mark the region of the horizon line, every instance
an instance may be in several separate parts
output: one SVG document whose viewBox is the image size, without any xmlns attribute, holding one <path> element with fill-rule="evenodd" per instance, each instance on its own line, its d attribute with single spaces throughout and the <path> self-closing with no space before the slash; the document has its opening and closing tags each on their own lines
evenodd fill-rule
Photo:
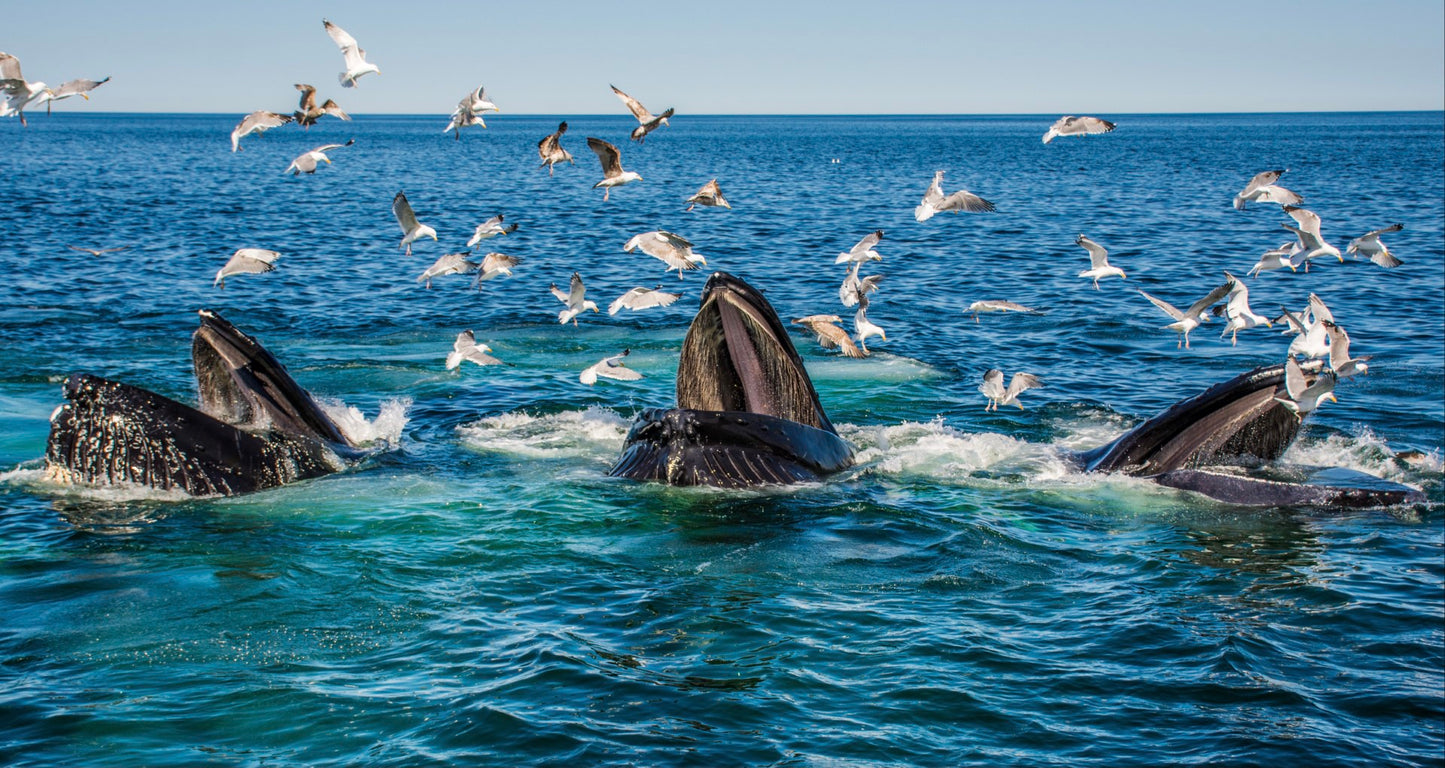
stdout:
<svg viewBox="0 0 1445 768">
<path fill-rule="evenodd" d="M 874 113 L 842 112 L 747 113 L 741 112 L 699 112 L 684 114 L 691 117 L 1045 117 L 1072 114 L 1065 112 L 878 112 Z M 1143 112 L 1137 111 L 1100 111 L 1093 113 L 1114 116 L 1257 115 L 1286 114 L 1350 114 L 1445 113 L 1445 108 L 1398 108 L 1394 109 L 1309 109 L 1287 110 L 1227 110 Z M 92 110 L 58 110 L 46 116 L 69 115 L 174 115 L 223 116 L 250 113 L 213 111 L 120 110 L 96 109 Z M 634 120 L 631 115 L 611 112 L 602 113 L 526 112 L 488 112 L 488 118 L 505 119 L 512 117 L 614 118 Z M 434 112 L 353 112 L 350 116 L 415 117 L 433 117 L 448 114 L 442 110 Z"/>
</svg>

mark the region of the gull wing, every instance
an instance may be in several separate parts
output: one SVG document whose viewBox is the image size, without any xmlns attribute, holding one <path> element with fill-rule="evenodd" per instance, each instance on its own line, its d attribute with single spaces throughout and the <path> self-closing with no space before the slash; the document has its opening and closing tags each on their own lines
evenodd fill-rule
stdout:
<svg viewBox="0 0 1445 768">
<path fill-rule="evenodd" d="M 980 387 L 980 392 L 992 399 L 1002 399 L 1006 394 L 1004 386 L 1004 373 L 999 369 L 988 369 L 983 376 L 983 383 Z"/>
<path fill-rule="evenodd" d="M 862 254 L 874 248 L 881 240 L 884 234 L 883 230 L 877 230 L 862 238 L 855 246 L 850 249 L 850 254 Z"/>
<path fill-rule="evenodd" d="M 1309 296 L 1309 308 L 1316 322 L 1325 321 L 1333 322 L 1334 319 L 1331 311 L 1319 297 L 1312 292 Z"/>
<path fill-rule="evenodd" d="M 323 20 L 324 26 L 327 32 L 340 49 L 344 58 L 345 64 L 348 70 L 356 69 L 365 63 L 365 53 L 359 46 L 356 40 L 343 29 L 327 20 Z"/>
<path fill-rule="evenodd" d="M 1043 385 L 1040 379 L 1031 374 L 1023 372 L 1016 372 L 1010 381 L 1009 385 L 1005 393 L 1005 399 L 1012 399 L 1025 390 L 1033 388 L 1041 388 Z M 998 379 L 1000 386 L 1002 382 L 1002 374 L 1000 371 Z"/>
<path fill-rule="evenodd" d="M 322 104 L 320 109 L 323 113 L 332 115 L 346 121 L 350 121 L 351 119 L 348 114 L 339 107 L 333 99 L 328 99 Z"/>
<path fill-rule="evenodd" d="M 1081 132 L 1091 134 L 1110 132 L 1116 128 L 1116 124 L 1112 122 L 1095 117 L 1080 117 L 1071 123 L 1070 127 L 1078 129 L 1073 132 Z"/>
<path fill-rule="evenodd" d="M 940 210 L 948 210 L 974 212 L 992 212 L 996 210 L 994 204 L 987 200 L 966 190 L 959 190 L 945 197 L 937 206 Z"/>
<path fill-rule="evenodd" d="M 95 88 L 109 81 L 109 76 L 99 81 L 87 79 L 76 79 L 65 82 L 52 91 L 51 100 L 58 100 L 77 95 L 84 95 Z"/>
<path fill-rule="evenodd" d="M 652 121 L 654 117 L 640 102 L 614 86 L 610 86 L 611 89 L 623 102 L 636 119 L 641 123 L 646 123 Z"/>
<path fill-rule="evenodd" d="M 1269 170 L 1258 173 L 1247 183 L 1243 190 L 1239 193 L 1238 197 L 1246 197 L 1262 187 L 1272 185 L 1286 172 L 1285 168 L 1280 170 Z"/>
<path fill-rule="evenodd" d="M 1090 256 L 1091 262 L 1091 268 L 1096 269 L 1108 266 L 1107 256 L 1108 252 L 1101 246 L 1084 235 L 1081 234 L 1076 237 L 1076 244 L 1086 249 Z"/>
<path fill-rule="evenodd" d="M 841 318 L 836 315 L 814 315 L 794 320 L 793 323 L 803 325 L 813 332 L 818 343 L 826 349 L 833 349 L 840 348 L 845 356 L 853 358 L 860 358 L 868 356 L 856 346 L 849 334 L 836 323 L 841 323 Z"/>
<path fill-rule="evenodd" d="M 1172 318 L 1176 320 L 1181 320 L 1185 318 L 1185 314 L 1172 305 L 1147 293 L 1142 290 L 1138 290 L 1142 295 Z"/>
<path fill-rule="evenodd" d="M 412 208 L 403 192 L 398 192 L 394 198 L 392 208 L 394 215 L 404 234 L 409 233 L 418 227 L 419 223 Z"/>
<path fill-rule="evenodd" d="M 584 304 L 585 291 L 585 287 L 579 273 L 575 272 L 571 277 L 567 302 L 569 306 L 575 306 L 580 307 Z"/>
<path fill-rule="evenodd" d="M 1312 238 L 1316 244 L 1322 243 L 1321 232 L 1321 218 L 1313 212 L 1299 207 L 1290 205 L 1284 207 L 1284 211 L 1298 223 L 1300 231 Z"/>
<path fill-rule="evenodd" d="M 298 107 L 301 112 L 309 112 L 315 109 L 315 87 L 309 84 L 299 83 L 293 85 L 297 90 L 301 92 Z"/>
<path fill-rule="evenodd" d="M 1350 339 L 1344 328 L 1335 324 L 1331 321 L 1326 324 L 1330 334 L 1329 364 L 1332 369 L 1337 369 L 1351 359 L 1349 353 Z"/>
<path fill-rule="evenodd" d="M 1214 289 L 1204 297 L 1191 304 L 1184 316 L 1188 317 L 1197 317 L 1226 296 L 1231 290 L 1233 282 L 1227 281 Z"/>
<path fill-rule="evenodd" d="M 1381 229 L 1371 231 L 1352 242 L 1352 246 L 1361 241 L 1371 239 L 1377 239 L 1382 235 L 1397 232 L 1403 230 L 1403 224 L 1397 223 Z"/>
<path fill-rule="evenodd" d="M 0 52 L 0 80 L 24 80 L 19 59 L 13 55 L 6 53 Z"/>
<path fill-rule="evenodd" d="M 1298 401 L 1302 398 L 1307 387 L 1302 369 L 1295 356 L 1289 356 L 1285 365 L 1285 388 L 1290 399 Z"/>
<path fill-rule="evenodd" d="M 1256 190 L 1255 199 L 1264 202 L 1270 202 L 1286 206 L 1295 206 L 1304 201 L 1304 197 L 1286 188 L 1275 185 L 1267 185 Z"/>
<path fill-rule="evenodd" d="M 560 147 L 560 139 L 567 129 L 567 123 L 564 121 L 559 124 L 557 131 L 543 138 L 538 145 L 539 153 L 543 159 Z"/>
<path fill-rule="evenodd" d="M 657 231 L 659 238 L 665 240 L 670 246 L 681 251 L 689 251 L 693 246 L 691 242 L 680 236 L 670 232 L 664 231 Z"/>
<path fill-rule="evenodd" d="M 620 175 L 623 171 L 620 161 L 620 152 L 616 146 L 604 140 L 590 136 L 587 140 L 588 145 L 598 157 L 605 177 L 609 178 Z"/>
</svg>

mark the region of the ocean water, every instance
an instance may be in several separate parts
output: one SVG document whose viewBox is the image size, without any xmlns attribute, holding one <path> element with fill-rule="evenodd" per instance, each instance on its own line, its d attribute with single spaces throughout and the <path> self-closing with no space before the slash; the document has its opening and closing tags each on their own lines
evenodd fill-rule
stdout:
<svg viewBox="0 0 1445 768">
<path fill-rule="evenodd" d="M 1053 117 L 678 117 L 637 146 L 625 116 L 568 117 L 575 166 L 539 170 L 534 147 L 559 118 L 498 115 L 454 142 L 442 116 L 371 117 L 278 129 L 228 150 L 235 116 L 94 114 L 74 110 L 0 125 L 0 346 L 0 765 L 520 765 L 1441 765 L 1445 744 L 1445 200 L 1445 118 L 1439 113 L 1118 116 L 1113 135 L 1038 141 Z M 1231 196 L 1265 168 L 1290 168 L 1280 183 L 1303 194 L 1333 244 L 1399 221 L 1406 228 L 1385 240 L 1405 264 L 1391 271 L 1350 259 L 1248 279 L 1254 309 L 1268 315 L 1321 295 L 1372 367 L 1311 418 L 1286 462 L 1352 468 L 1425 489 L 1428 504 L 1360 511 L 1236 508 L 1125 477 L 1079 474 L 1064 460 L 1217 381 L 1282 358 L 1289 339 L 1270 328 L 1242 332 L 1235 347 L 1206 324 L 1185 351 L 1137 288 L 1184 306 L 1289 237 L 1277 205 L 1232 209 Z M 868 315 L 888 332 L 868 360 L 844 360 L 795 335 L 829 415 L 858 450 L 858 467 L 819 485 L 743 492 L 667 488 L 604 477 L 637 410 L 672 403 L 677 352 L 708 270 L 677 276 L 621 245 L 651 228 L 685 235 L 709 261 L 762 287 L 784 318 L 845 311 L 833 257 L 876 228 L 887 232 L 865 272 L 887 275 Z M 64 376 L 89 371 L 194 403 L 188 339 L 205 307 L 260 338 L 373 454 L 344 473 L 245 497 L 205 500 L 132 488 L 78 489 L 47 484 L 39 467 Z M 414 279 L 496 212 L 521 228 L 483 246 L 523 258 L 514 275 L 474 288 L 469 278 Z M 997 213 L 912 220 L 912 209 L 939 168 L 947 191 L 965 187 L 995 202 Z M 1019 408 L 986 413 L 976 385 L 989 367 L 1041 376 Z M 644 181 L 602 195 L 587 135 L 609 138 Z M 561 327 L 549 288 L 576 270 L 604 311 Z M 277 271 L 212 285 L 214 273 L 239 246 L 280 250 Z M 399 190 L 440 236 L 403 255 L 389 203 Z M 630 287 L 660 285 L 685 293 L 671 308 L 607 316 L 605 305 Z M 510 366 L 445 370 L 442 360 L 465 328 Z M 579 384 L 581 369 L 626 348 L 642 381 Z M 1102 243 L 1129 278 L 1090 285 L 1078 232 Z M 280 173 L 302 150 L 355 137 L 312 177 Z M 681 201 L 714 176 L 734 208 L 686 211 Z M 961 308 L 976 299 L 1010 299 L 1045 313 L 970 317 Z M 129 248 L 93 258 L 66 245 Z"/>
</svg>

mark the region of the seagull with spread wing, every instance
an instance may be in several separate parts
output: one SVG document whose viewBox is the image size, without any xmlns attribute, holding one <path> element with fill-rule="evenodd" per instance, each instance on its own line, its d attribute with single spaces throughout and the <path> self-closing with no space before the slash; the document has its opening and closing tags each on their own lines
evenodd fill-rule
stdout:
<svg viewBox="0 0 1445 768">
<path fill-rule="evenodd" d="M 870 260 L 881 260 L 883 256 L 874 250 L 885 234 L 883 230 L 876 230 L 859 240 L 849 251 L 839 253 L 835 260 L 835 264 L 860 263 Z"/>
<path fill-rule="evenodd" d="M 1086 116 L 1079 117 L 1073 116 L 1064 116 L 1055 122 L 1043 136 L 1042 143 L 1049 144 L 1055 137 L 1062 136 L 1087 135 L 1111 132 L 1116 128 L 1116 124 L 1099 118 Z"/>
<path fill-rule="evenodd" d="M 504 364 L 501 360 L 488 354 L 492 349 L 486 344 L 476 342 L 474 333 L 470 329 L 460 333 L 454 342 L 453 351 L 449 353 L 446 359 L 446 370 L 456 369 L 464 361 L 470 361 L 481 366 Z"/>
<path fill-rule="evenodd" d="M 439 258 L 417 278 L 417 282 L 424 282 L 426 288 L 430 289 L 432 279 L 441 276 L 474 272 L 480 267 L 479 263 L 468 259 L 470 252 L 447 253 Z"/>
<path fill-rule="evenodd" d="M 681 295 L 662 291 L 660 285 L 655 289 L 649 289 L 642 287 L 634 287 L 612 302 L 609 306 L 609 315 L 616 315 L 621 309 L 640 310 L 655 307 L 668 307 L 679 299 Z"/>
<path fill-rule="evenodd" d="M 477 287 L 480 289 L 483 282 L 489 281 L 501 275 L 512 276 L 511 269 L 520 264 L 522 258 L 496 252 L 489 252 L 484 257 L 478 269 Z"/>
<path fill-rule="evenodd" d="M 600 187 L 604 188 L 604 203 L 608 200 L 611 188 L 642 180 L 640 175 L 631 171 L 625 171 L 622 167 L 620 159 L 620 152 L 616 146 L 599 138 L 589 137 L 587 143 L 597 156 L 601 165 L 604 177 L 602 180 L 593 185 L 594 189 Z"/>
<path fill-rule="evenodd" d="M 234 152 L 239 151 L 241 139 L 253 133 L 259 135 L 272 128 L 278 127 L 292 122 L 294 117 L 264 110 L 258 110 L 247 115 L 237 124 L 231 133 L 231 141 Z"/>
<path fill-rule="evenodd" d="M 577 327 L 576 317 L 582 312 L 589 309 L 595 312 L 599 311 L 598 307 L 595 302 L 585 299 L 585 286 L 578 272 L 572 274 L 568 293 L 564 292 L 553 283 L 550 288 L 551 293 L 566 305 L 566 308 L 560 311 L 558 316 L 559 324 L 564 324 L 570 321 Z"/>
<path fill-rule="evenodd" d="M 1327 399 L 1338 403 L 1334 392 L 1337 376 L 1332 370 L 1321 370 L 1313 382 L 1308 382 L 1299 361 L 1292 355 L 1287 358 L 1285 369 L 1285 389 L 1287 394 L 1286 398 L 1274 397 L 1275 401 L 1280 403 L 1292 412 L 1301 421 L 1304 415 L 1317 409 Z"/>
<path fill-rule="evenodd" d="M 42 81 L 25 81 L 19 59 L 11 54 L 0 52 L 0 117 L 18 117 L 23 127 L 29 125 L 23 111 L 28 107 L 45 102 L 48 113 L 53 102 L 77 95 L 89 100 L 88 92 L 109 81 L 109 77 L 98 81 L 85 79 L 70 80 L 53 89 Z"/>
<path fill-rule="evenodd" d="M 476 247 L 482 240 L 501 235 L 507 235 L 517 230 L 519 224 L 515 223 L 503 226 L 504 214 L 498 214 L 478 225 L 468 242 L 468 247 Z"/>
<path fill-rule="evenodd" d="M 1248 202 L 1268 202 L 1282 205 L 1299 205 L 1305 198 L 1292 191 L 1274 184 L 1288 169 L 1264 171 L 1255 175 L 1239 193 L 1234 197 L 1233 204 L 1236 209 L 1244 210 Z"/>
<path fill-rule="evenodd" d="M 945 211 L 964 212 L 991 212 L 996 210 L 994 204 L 987 200 L 964 189 L 959 190 L 945 196 L 942 190 L 941 183 L 945 172 L 941 170 L 935 172 L 932 182 L 914 212 L 915 218 L 918 222 L 923 222 L 933 217 L 936 213 Z"/>
<path fill-rule="evenodd" d="M 394 216 L 403 232 L 403 238 L 400 245 L 405 248 L 405 256 L 411 256 L 411 244 L 415 241 L 429 236 L 437 242 L 437 233 L 433 228 L 419 222 L 403 191 L 398 192 L 393 201 L 392 208 Z"/>
<path fill-rule="evenodd" d="M 555 132 L 543 138 L 538 144 L 538 153 L 542 161 L 541 165 L 548 168 L 550 177 L 554 174 L 555 165 L 565 162 L 575 165 L 573 156 L 559 144 L 568 127 L 566 121 L 562 121 Z"/>
<path fill-rule="evenodd" d="M 1035 375 L 1023 372 L 1015 372 L 1006 389 L 1004 385 L 1004 373 L 998 369 L 990 369 L 984 373 L 983 383 L 978 389 L 989 401 L 985 411 L 997 410 L 1000 405 L 1014 404 L 1021 410 L 1025 410 L 1018 398 L 1024 391 L 1034 388 L 1041 388 L 1044 384 Z"/>
<path fill-rule="evenodd" d="M 811 315 L 806 317 L 794 319 L 792 323 L 804 326 L 815 335 L 817 342 L 826 349 L 840 349 L 845 356 L 852 358 L 862 358 L 870 356 L 868 352 L 859 348 L 853 341 L 851 337 L 840 325 L 842 321 L 838 315 Z"/>
<path fill-rule="evenodd" d="M 663 125 L 669 125 L 668 120 L 674 113 L 673 109 L 669 108 L 659 115 L 654 116 L 638 101 L 614 86 L 610 86 L 612 90 L 623 102 L 638 121 L 640 125 L 631 132 L 631 138 L 641 143 L 650 132 Z"/>
<path fill-rule="evenodd" d="M 722 207 L 731 209 L 730 205 L 721 192 L 716 178 L 714 178 L 703 186 L 700 190 L 685 201 L 688 205 L 686 211 L 691 212 L 696 205 L 708 207 Z"/>
<path fill-rule="evenodd" d="M 1252 311 L 1249 305 L 1247 285 L 1226 270 L 1225 275 L 1229 284 L 1228 300 L 1223 309 L 1223 313 L 1227 320 L 1226 326 L 1220 336 L 1231 335 L 1231 345 L 1237 345 L 1237 333 L 1241 330 L 1262 326 L 1271 327 L 1273 322 L 1267 318 Z"/>
<path fill-rule="evenodd" d="M 316 123 L 322 116 L 330 115 L 345 121 L 351 121 L 350 116 L 336 104 L 335 100 L 329 99 L 319 106 L 316 104 L 315 87 L 309 84 L 299 83 L 293 86 L 302 93 L 299 98 L 298 109 L 292 114 L 297 123 L 304 128 L 308 128 Z"/>
<path fill-rule="evenodd" d="M 579 377 L 580 382 L 590 386 L 595 384 L 599 377 L 628 381 L 640 380 L 643 375 L 633 369 L 626 367 L 624 360 L 630 353 L 630 349 L 625 349 L 622 354 L 608 357 L 583 370 Z"/>
<path fill-rule="evenodd" d="M 1344 260 L 1339 250 L 1322 239 L 1320 217 L 1312 211 L 1291 205 L 1287 205 L 1282 209 L 1298 223 L 1298 227 L 1285 224 L 1280 224 L 1284 228 L 1295 233 L 1303 252 L 1292 258 L 1292 264 L 1296 258 L 1304 264 L 1307 273 L 1310 261 L 1316 257 L 1334 255 L 1342 264 Z"/>
<path fill-rule="evenodd" d="M 1115 276 L 1126 280 L 1126 274 L 1120 269 L 1109 264 L 1107 257 L 1108 253 L 1103 247 L 1083 234 L 1079 234 L 1076 238 L 1075 242 L 1089 253 L 1091 264 L 1090 269 L 1079 272 L 1079 276 L 1093 279 L 1094 287 L 1099 291 L 1099 279 Z"/>
<path fill-rule="evenodd" d="M 242 248 L 237 250 L 223 267 L 216 274 L 214 282 L 215 287 L 224 288 L 225 278 L 233 275 L 244 274 L 258 274 L 272 271 L 275 267 L 274 263 L 280 255 L 277 251 L 255 248 Z"/>
<path fill-rule="evenodd" d="M 95 257 L 99 257 L 107 253 L 116 252 L 125 250 L 130 246 L 123 246 L 98 249 L 71 245 L 67 245 L 68 248 L 81 252 L 88 253 Z"/>
<path fill-rule="evenodd" d="M 290 173 L 294 175 L 300 175 L 301 173 L 314 174 L 320 162 L 331 164 L 331 160 L 326 153 L 332 150 L 353 145 L 355 139 L 349 139 L 345 144 L 328 144 L 317 147 L 295 158 L 283 173 Z"/>
<path fill-rule="evenodd" d="M 1226 296 L 1230 292 L 1233 282 L 1227 282 L 1212 290 L 1204 297 L 1195 302 L 1185 311 L 1181 311 L 1170 304 L 1141 290 L 1138 292 L 1170 317 L 1175 321 L 1163 327 L 1180 333 L 1179 346 L 1189 349 L 1189 333 L 1200 325 L 1208 321 L 1207 311 Z"/>
<path fill-rule="evenodd" d="M 451 116 L 450 122 L 443 132 L 455 131 L 454 137 L 459 140 L 462 127 L 476 127 L 487 128 L 482 116 L 485 111 L 501 112 L 500 108 L 490 101 L 486 96 L 484 87 L 480 85 L 461 100 Z"/>
<path fill-rule="evenodd" d="M 1397 232 L 1403 230 L 1403 224 L 1398 223 L 1391 226 L 1369 232 L 1351 241 L 1345 251 L 1353 256 L 1363 255 L 1369 258 L 1373 263 L 1386 268 L 1393 268 L 1398 266 L 1402 263 L 1384 244 L 1380 239 L 1381 235 Z"/>
<path fill-rule="evenodd" d="M 684 271 L 695 270 L 708 264 L 702 255 L 692 252 L 693 244 L 684 238 L 671 232 L 658 230 L 639 234 L 631 238 L 624 246 L 624 251 L 630 253 L 637 249 L 664 262 L 667 266 L 666 271 L 677 270 L 680 280 Z"/>
<path fill-rule="evenodd" d="M 365 60 L 366 54 L 365 50 L 360 48 L 356 40 L 343 29 L 327 20 L 323 19 L 323 25 L 328 34 L 339 47 L 343 56 L 346 69 L 338 75 L 341 86 L 349 88 L 356 87 L 358 78 L 370 73 L 380 74 L 379 68 Z"/>
</svg>

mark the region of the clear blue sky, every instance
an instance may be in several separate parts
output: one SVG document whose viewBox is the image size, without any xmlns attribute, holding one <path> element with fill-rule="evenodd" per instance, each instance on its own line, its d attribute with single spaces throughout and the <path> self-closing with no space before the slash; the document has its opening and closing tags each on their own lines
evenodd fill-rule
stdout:
<svg viewBox="0 0 1445 768">
<path fill-rule="evenodd" d="M 1445 109 L 1445 4 L 1441 0 L 1323 1 L 1071 2 L 909 2 L 796 2 L 639 0 L 434 3 L 416 0 L 326 2 L 107 0 L 94 2 L 10 0 L 0 24 L 0 49 L 20 57 L 27 78 L 54 84 L 77 77 L 114 77 L 87 106 L 64 102 L 59 110 L 245 113 L 256 109 L 293 110 L 296 82 L 309 82 L 353 113 L 446 113 L 477 83 L 508 113 L 595 114 L 621 110 L 607 84 L 625 89 L 656 111 L 671 105 L 681 113 L 1081 113 Z M 338 87 L 341 55 L 321 26 L 324 16 L 351 32 L 381 70 L 352 91 Z"/>
</svg>

